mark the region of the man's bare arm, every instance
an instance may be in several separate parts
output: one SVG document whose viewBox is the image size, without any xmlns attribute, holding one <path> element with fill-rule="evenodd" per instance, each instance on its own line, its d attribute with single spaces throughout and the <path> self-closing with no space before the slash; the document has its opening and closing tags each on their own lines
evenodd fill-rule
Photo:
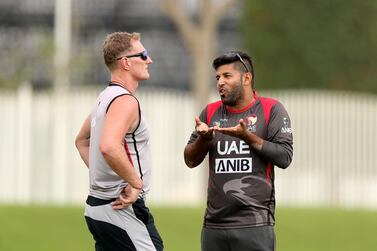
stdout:
<svg viewBox="0 0 377 251">
<path fill-rule="evenodd" d="M 142 189 L 143 185 L 141 179 L 136 173 L 124 149 L 124 138 L 126 134 L 139 118 L 138 117 L 138 104 L 135 98 L 129 95 L 125 95 L 120 97 L 119 97 L 113 101 L 105 117 L 100 144 L 100 150 L 106 161 L 113 170 L 116 173 L 130 185 L 135 188 Z"/>
<path fill-rule="evenodd" d="M 83 124 L 77 136 L 76 137 L 75 142 L 76 148 L 77 148 L 82 159 L 87 167 L 89 167 L 89 152 L 90 132 L 90 116 L 89 114 L 83 123 Z"/>
</svg>

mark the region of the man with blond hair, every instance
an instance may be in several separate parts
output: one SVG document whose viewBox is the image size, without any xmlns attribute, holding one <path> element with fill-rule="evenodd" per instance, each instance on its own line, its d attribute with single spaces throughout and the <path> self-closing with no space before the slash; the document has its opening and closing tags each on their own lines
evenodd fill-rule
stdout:
<svg viewBox="0 0 377 251">
<path fill-rule="evenodd" d="M 141 110 L 139 102 L 134 95 L 140 81 L 149 79 L 148 66 L 153 62 L 140 40 L 140 33 L 115 32 L 107 36 L 103 44 L 103 55 L 105 63 L 111 73 L 111 80 L 107 87 L 101 92 L 96 101 L 91 112 L 84 122 L 76 138 L 76 146 L 82 159 L 89 169 L 90 184 L 88 197 L 86 201 L 85 218 L 89 229 L 95 241 L 95 247 L 97 251 L 128 250 L 158 251 L 163 250 L 163 242 L 155 226 L 153 217 L 145 203 L 146 196 L 150 189 L 151 169 L 151 162 L 148 127 Z"/>
</svg>

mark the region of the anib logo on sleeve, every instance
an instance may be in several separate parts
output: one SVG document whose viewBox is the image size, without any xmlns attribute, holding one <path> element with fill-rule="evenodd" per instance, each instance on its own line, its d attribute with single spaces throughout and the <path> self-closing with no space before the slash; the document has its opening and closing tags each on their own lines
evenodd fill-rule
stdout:
<svg viewBox="0 0 377 251">
<path fill-rule="evenodd" d="M 288 118 L 284 117 L 283 120 L 283 127 L 281 128 L 281 132 L 284 133 L 290 133 L 291 135 L 292 131 L 292 128 L 289 127 L 289 122 Z"/>
<path fill-rule="evenodd" d="M 223 158 L 219 159 L 215 159 L 215 172 L 218 173 L 251 173 L 252 171 L 252 158 Z"/>
</svg>

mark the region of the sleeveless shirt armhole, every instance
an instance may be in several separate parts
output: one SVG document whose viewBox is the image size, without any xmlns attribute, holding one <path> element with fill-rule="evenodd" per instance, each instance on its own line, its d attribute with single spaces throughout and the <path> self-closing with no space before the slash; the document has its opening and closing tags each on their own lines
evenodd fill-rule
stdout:
<svg viewBox="0 0 377 251">
<path fill-rule="evenodd" d="M 138 104 L 139 119 L 138 124 L 133 132 L 133 135 L 139 127 L 141 123 L 141 111 L 140 104 L 138 100 L 135 96 L 131 95 L 132 96 L 134 97 Z"/>
<path fill-rule="evenodd" d="M 106 115 L 110 107 L 113 102 L 113 100 L 114 102 L 116 98 L 117 99 L 119 97 L 126 95 L 131 95 L 129 94 L 121 94 L 119 95 L 114 97 L 109 103 L 106 109 L 106 113 L 105 111 Z"/>
<path fill-rule="evenodd" d="M 137 101 L 138 105 L 138 110 L 139 118 L 138 118 L 139 120 L 137 125 L 135 129 L 132 133 L 128 133 L 126 134 L 131 134 L 135 133 L 138 128 L 139 128 L 141 121 L 141 113 L 140 104 L 137 98 L 131 94 L 127 93 L 123 93 L 125 94 L 121 94 L 113 98 L 109 104 L 106 110 L 106 114 L 108 111 L 108 110 L 113 102 L 114 101 L 119 97 L 126 95 L 132 96 Z"/>
</svg>

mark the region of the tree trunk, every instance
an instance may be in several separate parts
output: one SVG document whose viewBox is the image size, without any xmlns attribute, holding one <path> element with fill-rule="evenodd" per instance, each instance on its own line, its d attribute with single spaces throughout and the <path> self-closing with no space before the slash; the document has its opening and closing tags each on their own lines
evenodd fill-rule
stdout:
<svg viewBox="0 0 377 251">
<path fill-rule="evenodd" d="M 212 79 L 213 73 L 211 64 L 217 49 L 217 41 L 216 37 L 214 30 L 205 32 L 203 32 L 201 37 L 197 41 L 195 44 L 193 59 L 193 74 L 191 79 L 192 93 L 194 95 L 196 102 L 196 111 L 199 113 L 205 106 L 208 103 L 212 84 L 215 84 L 214 77 Z"/>
<path fill-rule="evenodd" d="M 234 0 L 225 0 L 218 2 L 210 0 L 201 0 L 197 12 L 198 21 L 194 22 L 187 12 L 183 8 L 180 1 L 170 0 L 157 0 L 161 8 L 176 26 L 180 34 L 185 45 L 189 52 L 193 62 L 193 72 L 191 82 L 191 89 L 196 101 L 196 105 L 195 110 L 199 113 L 209 101 L 211 86 L 215 83 L 211 64 L 217 50 L 218 40 L 218 28 L 221 17 L 223 17 L 230 6 L 237 2 Z"/>
</svg>

